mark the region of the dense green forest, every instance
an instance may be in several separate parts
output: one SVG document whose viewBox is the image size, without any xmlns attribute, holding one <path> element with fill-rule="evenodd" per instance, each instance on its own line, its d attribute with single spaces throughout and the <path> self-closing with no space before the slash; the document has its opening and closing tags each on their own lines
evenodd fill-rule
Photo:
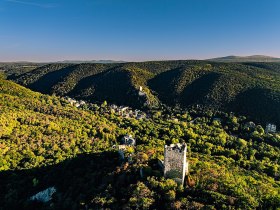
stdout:
<svg viewBox="0 0 280 210">
<path fill-rule="evenodd" d="M 0 77 L 0 209 L 148 209 L 280 209 L 280 134 L 266 134 L 260 124 L 249 123 L 250 119 L 243 116 L 216 110 L 211 108 L 190 107 L 186 110 L 168 108 L 149 111 L 150 117 L 145 119 L 124 118 L 109 112 L 108 104 L 96 105 L 90 104 L 82 108 L 71 106 L 63 97 L 46 95 L 30 90 Z M 96 91 L 105 89 L 101 78 L 111 79 L 118 77 L 121 90 L 139 83 L 145 88 L 153 87 L 149 94 L 153 95 L 156 90 L 161 100 L 165 100 L 161 92 L 174 96 L 175 101 L 192 94 L 200 83 L 213 89 L 205 94 L 206 86 L 198 90 L 199 98 L 215 97 L 220 104 L 226 97 L 230 104 L 241 89 L 247 89 L 247 95 L 254 91 L 274 102 L 274 117 L 279 101 L 279 87 L 279 72 L 241 64 L 230 66 L 223 64 L 208 64 L 192 62 L 154 62 L 147 63 L 123 64 L 119 66 L 110 65 L 111 70 L 104 70 L 109 66 L 102 64 L 82 64 L 88 68 L 79 71 L 80 65 L 56 64 L 44 68 L 50 68 L 37 77 L 33 72 L 16 79 L 27 86 L 36 84 L 38 80 L 45 81 L 46 78 L 57 78 L 56 82 L 49 89 L 50 93 L 79 95 L 75 88 L 84 85 L 84 90 L 96 83 Z M 157 164 L 157 158 L 162 159 L 164 145 L 178 142 L 186 142 L 188 146 L 187 158 L 190 165 L 190 172 L 183 187 L 171 179 L 165 179 Z M 130 134 L 137 140 L 137 146 L 127 151 L 131 158 L 129 162 L 120 162 L 118 153 L 112 146 L 119 143 L 120 138 L 126 134 Z M 35 202 L 28 199 L 33 195 L 45 189 L 54 186 L 57 190 L 52 200 L 46 203 Z M 243 103 L 258 99 L 257 95 L 248 99 L 245 92 Z M 81 83 L 78 81 L 87 81 L 88 77 L 92 77 L 88 83 Z M 124 83 L 129 75 L 130 83 Z M 162 81 L 166 86 L 162 87 L 158 81 Z M 141 167 L 145 175 L 140 176 Z M 224 84 L 218 87 L 216 83 Z"/>
<path fill-rule="evenodd" d="M 232 111 L 239 114 L 252 117 L 255 121 L 264 125 L 270 122 L 280 126 L 280 63 L 247 62 L 237 63 L 224 63 L 209 61 L 154 61 L 152 62 L 101 64 L 68 64 L 59 63 L 42 66 L 32 71 L 18 75 L 10 75 L 9 78 L 22 85 L 39 92 L 49 94 L 54 94 L 60 96 L 68 96 L 89 101 L 95 103 L 101 103 L 105 100 L 120 105 L 127 105 L 136 108 L 148 109 L 158 107 L 162 104 L 173 107 L 187 108 L 194 105 L 198 105 L 210 107 L 228 112 Z M 138 92 L 141 85 L 146 97 L 139 97 Z"/>
<path fill-rule="evenodd" d="M 3 72 L 9 75 L 19 75 L 33 70 L 41 66 L 45 65 L 47 64 L 41 63 L 23 62 L 0 62 L 0 73 Z"/>
</svg>

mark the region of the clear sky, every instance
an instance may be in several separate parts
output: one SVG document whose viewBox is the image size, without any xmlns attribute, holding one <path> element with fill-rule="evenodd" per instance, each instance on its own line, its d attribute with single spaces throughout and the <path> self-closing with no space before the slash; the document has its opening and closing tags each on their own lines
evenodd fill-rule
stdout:
<svg viewBox="0 0 280 210">
<path fill-rule="evenodd" d="M 200 59 L 231 55 L 245 55 L 262 54 L 280 57 L 280 0 L 0 0 L 0 61 L 17 61 L 21 60 L 34 61 L 53 61 L 69 59 L 83 60 L 108 59 L 132 61 L 178 59 Z"/>
</svg>

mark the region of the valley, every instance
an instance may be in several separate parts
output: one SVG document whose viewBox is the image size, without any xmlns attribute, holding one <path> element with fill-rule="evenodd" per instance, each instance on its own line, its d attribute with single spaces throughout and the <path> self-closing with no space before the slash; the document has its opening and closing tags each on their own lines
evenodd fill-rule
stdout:
<svg viewBox="0 0 280 210">
<path fill-rule="evenodd" d="M 26 73 L 17 75 L 11 74 L 8 78 L 35 91 L 47 94 L 61 96 L 69 96 L 81 100 L 85 100 L 89 102 L 100 103 L 104 101 L 121 105 L 125 105 L 140 109 L 151 109 L 163 106 L 186 108 L 194 106 L 204 106 L 228 112 L 235 112 L 250 117 L 263 125 L 270 122 L 280 126 L 280 63 L 264 63 L 260 62 L 252 63 L 225 63 L 205 61 L 153 61 L 151 62 L 127 63 L 95 64 L 88 63 L 80 64 L 47 64 Z M 139 96 L 139 90 L 140 86 L 143 90 L 143 94 Z"/>
</svg>

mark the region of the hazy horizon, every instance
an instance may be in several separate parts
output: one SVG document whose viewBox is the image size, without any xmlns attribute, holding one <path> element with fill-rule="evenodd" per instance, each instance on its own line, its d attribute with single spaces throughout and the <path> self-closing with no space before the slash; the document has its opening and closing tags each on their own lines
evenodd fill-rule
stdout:
<svg viewBox="0 0 280 210">
<path fill-rule="evenodd" d="M 11 61 L 0 60 L 0 63 L 22 63 L 26 62 L 33 63 L 45 63 L 60 62 L 64 62 L 70 61 L 68 62 L 75 61 L 83 62 L 98 61 L 106 61 L 125 62 L 140 62 L 159 61 L 166 61 L 171 60 L 169 61 L 176 60 L 207 60 L 217 58 L 221 58 L 231 56 L 243 57 L 258 56 L 267 56 L 273 58 L 280 58 L 278 57 L 267 55 L 224 55 L 222 56 L 212 57 L 200 59 L 193 58 L 189 59 L 190 58 L 180 59 L 163 59 L 145 60 L 129 60 L 123 59 L 125 60 L 106 59 L 86 59 L 82 58 L 78 59 L 69 59 L 53 60 L 47 60 L 43 61 L 37 60 L 9 60 Z"/>
</svg>

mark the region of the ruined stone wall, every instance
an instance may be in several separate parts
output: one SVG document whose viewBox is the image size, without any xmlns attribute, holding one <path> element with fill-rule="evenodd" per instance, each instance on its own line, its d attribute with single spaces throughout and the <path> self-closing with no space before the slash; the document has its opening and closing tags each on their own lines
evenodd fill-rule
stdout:
<svg viewBox="0 0 280 210">
<path fill-rule="evenodd" d="M 164 176 L 168 178 L 172 178 L 183 184 L 186 172 L 186 145 L 177 144 L 175 145 L 165 146 L 164 155 Z"/>
</svg>

